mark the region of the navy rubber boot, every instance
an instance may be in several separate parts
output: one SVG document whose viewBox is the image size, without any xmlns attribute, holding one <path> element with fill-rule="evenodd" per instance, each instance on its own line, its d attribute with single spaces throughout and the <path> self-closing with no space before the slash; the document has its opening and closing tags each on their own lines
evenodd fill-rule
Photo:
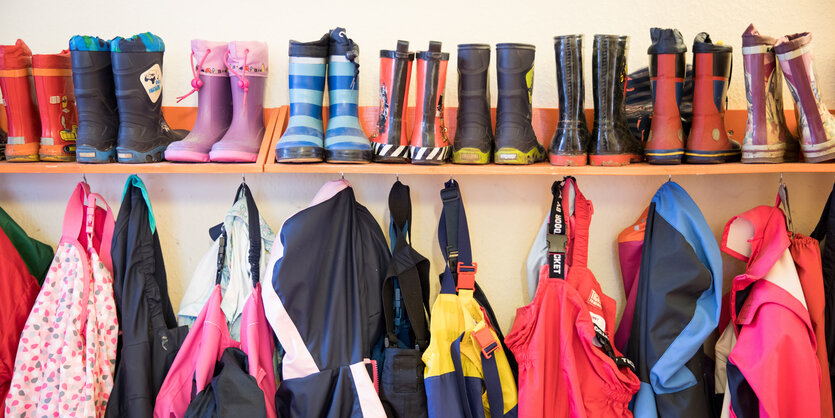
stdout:
<svg viewBox="0 0 835 418">
<path fill-rule="evenodd" d="M 148 163 L 162 161 L 164 152 L 169 143 L 183 139 L 189 131 L 171 129 L 162 115 L 162 72 L 164 44 L 160 37 L 147 32 L 128 38 L 117 37 L 111 43 L 111 56 L 120 123 L 117 141 L 117 158 L 120 163 Z"/>
<path fill-rule="evenodd" d="M 97 37 L 76 35 L 71 38 L 69 43 L 70 49 L 74 90 L 78 112 L 78 129 L 76 145 L 76 160 L 80 163 L 109 163 L 116 162 L 116 145 L 119 126 L 119 121 L 111 60 L 111 43 Z"/>
</svg>

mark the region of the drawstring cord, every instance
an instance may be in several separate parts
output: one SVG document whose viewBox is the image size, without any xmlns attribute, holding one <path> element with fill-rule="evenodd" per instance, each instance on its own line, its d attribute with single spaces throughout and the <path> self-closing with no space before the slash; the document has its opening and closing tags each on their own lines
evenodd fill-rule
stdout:
<svg viewBox="0 0 835 418">
<path fill-rule="evenodd" d="M 348 50 L 345 54 L 345 57 L 355 66 L 354 77 L 350 86 L 350 89 L 354 89 L 356 87 L 359 73 L 359 63 L 355 61 L 358 55 L 355 51 L 355 44 L 353 40 L 349 38 L 345 35 L 344 31 L 339 31 L 338 34 L 339 37 L 345 40 L 348 45 Z"/>
<path fill-rule="evenodd" d="M 244 50 L 244 55 L 242 69 L 241 73 L 237 73 L 234 69 L 229 63 L 228 58 L 230 54 L 230 50 L 227 50 L 224 60 L 225 61 L 230 72 L 234 75 L 239 77 L 238 84 L 237 82 L 238 87 L 243 89 L 244 93 L 243 98 L 243 113 L 246 114 L 246 110 L 247 108 L 246 103 L 249 86 L 249 81 L 246 77 L 247 61 L 248 53 L 250 52 L 248 48 Z"/>
<path fill-rule="evenodd" d="M 190 59 L 191 67 L 193 74 L 193 78 L 191 82 L 192 90 L 186 94 L 177 98 L 177 103 L 183 100 L 192 94 L 199 91 L 203 84 L 202 80 L 200 80 L 199 75 L 208 56 L 211 52 L 211 49 L 206 49 L 206 53 L 200 62 L 199 67 L 196 68 L 194 65 L 194 51 L 191 52 Z"/>
</svg>

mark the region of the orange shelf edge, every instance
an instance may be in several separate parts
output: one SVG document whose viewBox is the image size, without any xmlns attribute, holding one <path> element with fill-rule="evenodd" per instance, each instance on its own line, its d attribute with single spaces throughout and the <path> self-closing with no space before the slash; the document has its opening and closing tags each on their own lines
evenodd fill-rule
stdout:
<svg viewBox="0 0 835 418">
<path fill-rule="evenodd" d="M 122 174 L 145 173 L 191 173 L 195 174 L 228 173 L 262 173 L 277 121 L 283 116 L 279 108 L 269 108 L 264 110 L 265 114 L 265 133 L 260 146 L 257 160 L 253 163 L 181 163 L 167 162 L 144 164 L 91 164 L 40 162 L 30 163 L 10 163 L 6 161 L 0 161 L 0 173 L 77 173 L 81 174 L 106 173 Z M 175 129 L 185 129 L 192 126 L 196 119 L 197 109 L 193 107 L 164 107 L 163 111 L 167 122 Z"/>
</svg>

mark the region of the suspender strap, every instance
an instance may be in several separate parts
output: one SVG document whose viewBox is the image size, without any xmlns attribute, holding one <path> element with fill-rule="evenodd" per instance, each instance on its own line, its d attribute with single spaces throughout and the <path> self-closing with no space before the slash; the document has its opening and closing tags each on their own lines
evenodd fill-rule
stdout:
<svg viewBox="0 0 835 418">
<path fill-rule="evenodd" d="M 483 379 L 489 407 L 491 413 L 491 417 L 503 417 L 504 411 L 502 385 L 495 356 L 491 355 L 487 358 L 482 350 L 481 357 Z M 465 332 L 451 344 L 450 349 L 455 370 L 457 384 L 459 395 L 462 398 L 469 401 L 463 403 L 465 407 L 470 405 L 461 360 L 462 356 L 460 345 L 466 334 Z M 475 415 L 469 409 L 465 409 L 465 416 L 472 417 Z"/>
<path fill-rule="evenodd" d="M 411 226 L 411 205 L 409 188 L 398 181 L 392 187 L 389 197 L 389 204 L 394 234 L 392 238 L 394 247 L 386 278 L 383 287 L 383 309 L 386 323 L 388 343 L 396 345 L 398 340 L 395 333 L 394 316 L 394 305 L 395 277 L 399 286 L 408 317 L 410 321 L 418 349 L 422 351 L 428 347 L 429 341 L 429 331 L 427 318 L 429 310 L 429 261 L 414 250 L 408 242 Z"/>
</svg>

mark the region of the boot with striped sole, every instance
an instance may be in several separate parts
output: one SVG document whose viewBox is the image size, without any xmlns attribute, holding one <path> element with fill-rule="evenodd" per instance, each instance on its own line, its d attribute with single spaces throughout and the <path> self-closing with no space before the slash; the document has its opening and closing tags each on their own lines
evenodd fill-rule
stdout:
<svg viewBox="0 0 835 418">
<path fill-rule="evenodd" d="M 417 70 L 416 74 L 417 90 L 417 96 L 411 140 L 411 158 L 413 164 L 443 164 L 451 155 L 452 147 L 447 137 L 447 129 L 444 125 L 444 109 L 443 100 L 446 72 L 450 54 L 441 52 L 441 42 L 431 41 L 428 51 L 422 51 L 417 54 Z"/>
</svg>

